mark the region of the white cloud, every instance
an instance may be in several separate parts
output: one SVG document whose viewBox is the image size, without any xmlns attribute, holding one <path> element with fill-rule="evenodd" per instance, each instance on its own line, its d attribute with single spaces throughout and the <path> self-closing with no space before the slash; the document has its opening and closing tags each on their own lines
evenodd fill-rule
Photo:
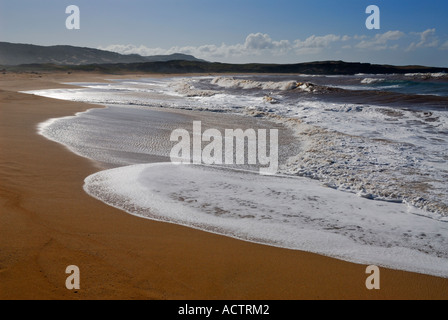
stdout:
<svg viewBox="0 0 448 320">
<path fill-rule="evenodd" d="M 245 43 L 245 47 L 248 49 L 261 50 L 268 49 L 272 49 L 274 46 L 273 42 L 269 35 L 260 33 L 255 33 L 257 34 L 251 34 L 247 36 Z"/>
<path fill-rule="evenodd" d="M 116 52 L 123 54 L 138 54 L 144 56 L 155 55 L 164 54 L 168 54 L 167 50 L 159 48 L 149 48 L 142 45 L 143 46 L 127 45 L 121 45 L 115 44 L 117 45 L 111 45 L 103 47 L 99 47 L 98 49 Z"/>
<path fill-rule="evenodd" d="M 256 50 L 254 51 L 261 50 L 288 50 L 290 47 L 290 42 L 287 40 L 273 41 L 268 34 L 257 33 L 255 34 L 251 34 L 247 36 L 244 46 L 247 50 Z"/>
<path fill-rule="evenodd" d="M 332 34 L 328 34 L 330 35 L 321 36 L 317 36 L 313 35 L 308 38 L 304 41 L 298 40 L 295 41 L 295 47 L 300 49 L 303 48 L 323 48 L 327 47 L 333 42 L 339 41 L 342 37 Z"/>
<path fill-rule="evenodd" d="M 237 45 L 229 46 L 222 44 L 221 46 L 213 45 L 204 45 L 196 47 L 194 46 L 185 46 L 183 47 L 175 46 L 168 49 L 156 48 L 149 48 L 145 46 L 125 45 L 112 45 L 100 47 L 98 49 L 111 51 L 116 52 L 123 54 L 138 54 L 144 56 L 163 55 L 167 55 L 175 53 L 179 53 L 190 54 L 199 57 L 205 56 L 206 57 L 225 57 L 231 55 L 239 55 L 243 51 L 244 45 Z"/>
<path fill-rule="evenodd" d="M 243 43 L 229 45 L 223 44 L 219 46 L 210 44 L 211 45 L 176 47 L 172 47 L 168 49 L 156 48 L 149 48 L 144 46 L 126 45 L 112 45 L 100 47 L 99 49 L 117 52 L 124 54 L 131 54 L 135 53 L 145 56 L 178 53 L 190 54 L 205 59 L 251 56 L 255 55 L 270 54 L 275 56 L 293 54 L 316 53 L 330 47 L 332 43 L 351 40 L 349 36 L 342 36 L 331 34 L 320 36 L 313 35 L 304 40 L 297 39 L 292 43 L 288 40 L 273 40 L 268 34 L 258 33 L 253 33 L 248 35 Z"/>
<path fill-rule="evenodd" d="M 405 35 L 403 32 L 399 31 L 389 31 L 382 34 L 378 34 L 373 38 L 368 39 L 370 38 L 361 37 L 364 39 L 355 46 L 358 48 L 363 49 L 380 50 L 384 50 L 389 48 L 388 43 L 392 41 L 396 41 L 400 39 Z M 391 47 L 395 47 L 397 45 L 395 45 Z"/>
<path fill-rule="evenodd" d="M 443 50 L 448 50 L 448 40 L 439 48 Z"/>
<path fill-rule="evenodd" d="M 244 43 L 230 45 L 222 44 L 220 46 L 212 44 L 199 46 L 188 46 L 180 47 L 176 46 L 168 49 L 154 48 L 149 48 L 144 46 L 126 45 L 112 45 L 99 47 L 99 49 L 112 51 L 124 54 L 131 54 L 135 53 L 143 56 L 158 55 L 177 53 L 182 53 L 189 54 L 207 59 L 230 57 L 235 57 L 257 55 L 267 52 L 276 55 L 287 54 L 292 48 L 291 43 L 287 40 L 274 41 L 268 34 L 256 33 L 248 35 Z"/>
<path fill-rule="evenodd" d="M 432 47 L 437 47 L 439 43 L 438 37 L 435 35 L 436 31 L 435 27 L 434 29 L 428 29 L 422 32 L 418 33 L 410 33 L 413 35 L 419 36 L 420 40 L 419 42 L 412 42 L 408 48 L 405 50 L 410 51 L 411 51 L 415 50 L 419 48 Z"/>
<path fill-rule="evenodd" d="M 313 54 L 317 54 L 321 52 L 325 49 L 330 48 L 332 44 L 339 41 L 343 41 L 341 36 L 336 35 L 332 34 L 330 34 L 323 36 L 319 36 L 313 35 L 304 40 L 294 40 L 294 48 L 297 54 L 307 54 L 311 55 Z"/>
<path fill-rule="evenodd" d="M 411 51 L 418 48 L 439 46 L 439 42 L 434 28 L 418 33 L 405 33 L 401 31 L 388 31 L 374 36 L 360 35 L 343 35 L 329 34 L 320 36 L 312 35 L 305 39 L 287 40 L 276 40 L 264 33 L 250 33 L 242 43 L 230 44 L 208 44 L 197 46 L 175 46 L 167 49 L 130 45 L 111 45 L 99 48 L 105 50 L 128 54 L 136 53 L 143 56 L 162 55 L 177 53 L 183 53 L 192 55 L 196 57 L 212 61 L 248 61 L 252 62 L 272 60 L 277 61 L 295 61 L 299 59 L 315 58 L 319 59 L 331 57 L 333 53 L 341 54 L 341 50 L 345 50 L 346 59 L 350 59 L 351 52 L 358 51 L 363 52 L 367 50 L 371 51 L 386 50 L 394 51 L 403 50 Z M 448 40 L 438 48 L 448 51 Z"/>
</svg>

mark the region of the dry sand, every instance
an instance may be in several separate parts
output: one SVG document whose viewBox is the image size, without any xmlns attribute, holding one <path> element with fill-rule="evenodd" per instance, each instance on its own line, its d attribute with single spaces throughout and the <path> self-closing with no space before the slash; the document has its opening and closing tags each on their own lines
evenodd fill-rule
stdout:
<svg viewBox="0 0 448 320">
<path fill-rule="evenodd" d="M 285 300 L 310 299 L 448 299 L 448 279 L 391 270 L 381 269 L 381 290 L 370 291 L 365 288 L 366 267 L 304 252 L 275 248 L 241 241 L 180 226 L 141 219 L 110 207 L 88 196 L 82 189 L 84 178 L 99 170 L 93 162 L 75 155 L 62 146 L 36 134 L 36 125 L 49 118 L 65 116 L 97 106 L 50 99 L 16 92 L 23 90 L 63 87 L 59 82 L 70 81 L 100 81 L 114 76 L 94 74 L 6 74 L 0 75 L 0 299 L 233 299 L 262 299 Z M 81 290 L 69 291 L 65 287 L 67 265 L 78 265 L 81 275 Z"/>
</svg>

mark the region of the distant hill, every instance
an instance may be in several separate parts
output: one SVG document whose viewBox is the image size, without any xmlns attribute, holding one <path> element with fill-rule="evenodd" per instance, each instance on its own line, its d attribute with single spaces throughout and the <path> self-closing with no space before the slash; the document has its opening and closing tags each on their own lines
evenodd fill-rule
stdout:
<svg viewBox="0 0 448 320">
<path fill-rule="evenodd" d="M 0 42 L 0 65 L 9 66 L 13 66 L 25 64 L 44 64 L 67 65 L 111 64 L 120 63 L 139 63 L 161 61 L 183 60 L 186 61 L 203 61 L 192 56 L 178 53 L 170 55 L 147 56 L 147 57 L 135 54 L 125 55 L 108 51 L 90 48 L 61 45 L 53 46 L 41 46 L 26 44 L 17 44 L 5 42 Z"/>
<path fill-rule="evenodd" d="M 402 66 L 380 65 L 365 63 L 334 61 L 313 62 L 293 64 L 231 64 L 214 62 L 190 61 L 173 60 L 171 61 L 162 61 L 138 63 L 91 64 L 87 65 L 76 65 L 68 66 L 52 64 L 31 64 L 7 67 L 1 67 L 4 71 L 21 72 L 28 72 L 32 71 L 36 72 L 57 71 L 69 72 L 74 71 L 91 71 L 111 74 L 138 73 L 160 73 L 165 74 L 206 73 L 255 73 L 292 74 L 329 75 L 379 74 L 431 73 L 437 73 L 441 72 L 448 73 L 448 68 L 439 68 L 420 66 Z"/>
<path fill-rule="evenodd" d="M 148 73 L 259 73 L 286 73 L 324 75 L 380 74 L 429 73 L 448 72 L 448 68 L 439 68 L 420 66 L 402 66 L 382 65 L 366 63 L 337 61 L 322 61 L 292 64 L 261 64 L 257 63 L 241 64 L 231 64 L 205 61 L 192 56 L 178 53 L 170 55 L 142 56 L 136 54 L 124 55 L 113 52 L 89 48 L 66 46 L 41 46 L 0 42 L 0 66 L 5 71 L 93 71 L 107 73 L 127 73 L 131 72 Z"/>
</svg>

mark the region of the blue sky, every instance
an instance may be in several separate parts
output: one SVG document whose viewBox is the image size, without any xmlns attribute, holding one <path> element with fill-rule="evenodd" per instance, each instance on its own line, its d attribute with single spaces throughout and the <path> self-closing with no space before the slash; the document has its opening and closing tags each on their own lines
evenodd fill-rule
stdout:
<svg viewBox="0 0 448 320">
<path fill-rule="evenodd" d="M 306 0 L 278 0 L 274 1 L 260 0 L 126 0 L 0 0 L 0 41 L 46 45 L 65 44 L 105 49 L 125 53 L 136 53 L 147 55 L 183 52 L 212 61 L 243 63 L 252 62 L 292 63 L 319 60 L 338 60 L 396 64 L 417 64 L 448 67 L 448 0 L 427 1 L 405 0 Z M 368 16 L 365 12 L 367 5 L 378 5 L 381 11 L 381 30 L 368 30 L 364 24 Z M 77 5 L 80 9 L 81 30 L 68 30 L 65 26 L 66 15 L 65 10 L 68 5 Z"/>
</svg>

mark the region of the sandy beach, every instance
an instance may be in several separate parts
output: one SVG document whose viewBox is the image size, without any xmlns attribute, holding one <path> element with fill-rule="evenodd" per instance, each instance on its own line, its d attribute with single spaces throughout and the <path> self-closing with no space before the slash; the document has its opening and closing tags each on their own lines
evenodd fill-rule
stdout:
<svg viewBox="0 0 448 320">
<path fill-rule="evenodd" d="M 66 116 L 100 106 L 50 99 L 21 93 L 17 91 L 69 87 L 60 82 L 104 81 L 111 78 L 152 77 L 156 75 L 105 75 L 89 73 L 57 74 L 0 74 L 0 299 L 102 299 L 261 299 L 284 300 L 311 299 L 448 299 L 448 279 L 392 270 L 381 269 L 381 290 L 366 290 L 366 266 L 349 263 L 314 254 L 259 245 L 175 225 L 142 219 L 113 208 L 87 195 L 82 188 L 85 178 L 101 169 L 97 164 L 72 153 L 64 147 L 37 134 L 36 125 L 48 119 Z M 68 265 L 78 265 L 81 275 L 81 290 L 68 291 L 65 286 L 66 275 L 65 270 Z"/>
</svg>

